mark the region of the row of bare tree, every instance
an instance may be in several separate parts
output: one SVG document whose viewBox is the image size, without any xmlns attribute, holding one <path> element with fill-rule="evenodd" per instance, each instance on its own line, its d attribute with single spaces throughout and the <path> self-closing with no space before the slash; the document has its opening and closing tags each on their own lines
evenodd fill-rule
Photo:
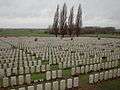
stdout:
<svg viewBox="0 0 120 90">
<path fill-rule="evenodd" d="M 74 21 L 74 8 L 73 6 L 70 10 L 70 14 L 68 18 L 67 17 L 67 7 L 65 3 L 64 4 L 62 10 L 59 10 L 59 5 L 57 5 L 57 9 L 55 13 L 54 19 L 51 31 L 52 31 L 52 34 L 53 32 L 56 36 L 57 37 L 59 33 L 63 38 L 65 34 L 66 36 L 66 34 L 70 36 L 70 37 L 74 35 L 79 36 L 81 28 L 82 28 L 82 13 L 81 4 L 79 4 L 77 15 L 75 20 L 75 24 Z"/>
</svg>

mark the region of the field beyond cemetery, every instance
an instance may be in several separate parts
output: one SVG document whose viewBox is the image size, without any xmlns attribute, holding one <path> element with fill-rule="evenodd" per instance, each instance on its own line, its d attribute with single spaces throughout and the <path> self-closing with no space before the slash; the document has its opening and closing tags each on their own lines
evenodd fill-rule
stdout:
<svg viewBox="0 0 120 90">
<path fill-rule="evenodd" d="M 31 37 L 55 37 L 55 35 L 49 33 L 47 29 L 0 29 L 0 36 L 3 37 L 1 36 L 8 37 L 12 37 L 10 36 L 19 37 L 26 37 L 24 36 Z M 97 34 L 81 34 L 78 36 L 83 37 L 98 37 L 99 36 L 105 38 L 120 38 L 120 34 L 111 34 L 113 33 L 109 34 L 111 33 L 107 34 L 99 34 L 95 33 Z M 58 36 L 60 36 L 59 34 Z M 68 35 L 67 36 L 68 38 Z"/>
<path fill-rule="evenodd" d="M 102 38 L 98 39 L 97 35 L 91 35 L 87 37 L 89 35 L 81 35 L 81 37 L 74 37 L 72 41 L 71 38 L 67 37 L 66 38 L 54 37 L 54 35 L 51 35 L 44 31 L 31 31 L 20 30 L 13 32 L 9 31 L 3 32 L 5 31 L 0 31 L 0 36 L 1 34 L 0 41 L 0 84 L 1 88 L 0 90 L 55 90 L 92 90 L 119 90 L 120 88 L 120 41 L 119 36 L 114 37 L 114 34 L 112 37 L 107 34 L 105 35 L 101 34 Z"/>
<path fill-rule="evenodd" d="M 47 30 L 43 29 L 38 30 L 40 29 L 3 29 L 5 30 L 1 29 L 0 32 L 0 36 L 10 36 L 11 37 L 12 36 L 17 37 L 28 36 L 29 37 L 33 36 L 37 37 L 35 36 L 45 37 L 52 36 L 48 34 Z"/>
</svg>

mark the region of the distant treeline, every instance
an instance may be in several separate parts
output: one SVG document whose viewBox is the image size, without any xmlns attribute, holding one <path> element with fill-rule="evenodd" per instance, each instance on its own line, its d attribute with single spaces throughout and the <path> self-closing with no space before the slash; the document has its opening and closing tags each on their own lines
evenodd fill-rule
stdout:
<svg viewBox="0 0 120 90">
<path fill-rule="evenodd" d="M 82 27 L 80 31 L 79 30 L 79 34 L 120 34 L 120 29 L 116 29 L 115 27 L 96 27 L 92 26 L 94 27 L 90 26 L 92 27 Z M 51 31 L 53 30 L 49 30 L 49 33 L 53 34 L 55 33 Z M 60 34 L 59 32 L 58 34 Z M 67 34 L 67 33 L 66 32 L 66 34 Z"/>
<path fill-rule="evenodd" d="M 120 31 L 118 30 L 114 27 L 85 27 L 81 29 L 80 33 L 83 34 L 97 34 L 95 33 L 102 34 L 112 34 L 116 33 L 120 34 Z"/>
</svg>

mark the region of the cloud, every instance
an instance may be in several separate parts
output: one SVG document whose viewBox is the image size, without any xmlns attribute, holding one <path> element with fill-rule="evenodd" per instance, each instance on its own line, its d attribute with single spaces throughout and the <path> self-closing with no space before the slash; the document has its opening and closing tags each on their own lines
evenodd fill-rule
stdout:
<svg viewBox="0 0 120 90">
<path fill-rule="evenodd" d="M 51 23 L 52 25 L 53 18 L 56 8 L 57 4 L 60 4 L 60 8 L 62 8 L 62 4 L 63 6 L 64 2 L 66 2 L 68 7 L 68 12 L 69 14 L 69 9 L 74 5 L 75 9 L 74 7 L 75 14 L 77 12 L 78 4 L 80 3 L 82 4 L 83 16 L 83 25 L 86 26 L 94 26 L 92 25 L 99 26 L 114 26 L 118 28 L 120 28 L 120 20 L 119 22 L 120 16 L 120 9 L 119 4 L 120 6 L 120 1 L 118 0 L 81 0 L 0 0 L 0 27 L 11 27 L 26 28 L 47 28 Z"/>
<path fill-rule="evenodd" d="M 116 21 L 112 19 L 101 17 L 93 17 L 95 18 L 90 18 L 87 20 L 85 20 L 84 25 L 89 26 L 96 26 L 109 27 L 113 26 L 118 27 L 119 27 L 119 22 Z"/>
<path fill-rule="evenodd" d="M 10 19 L 12 18 L 0 18 L 1 21 L 2 19 L 2 22 L 0 22 L 1 27 L 4 28 L 2 27 L 11 28 L 43 28 L 48 26 L 48 23 L 52 22 L 51 21 L 51 19 L 49 18 L 33 17 L 29 17 L 25 18 L 21 17 L 16 18 L 18 17 L 14 18 Z"/>
</svg>

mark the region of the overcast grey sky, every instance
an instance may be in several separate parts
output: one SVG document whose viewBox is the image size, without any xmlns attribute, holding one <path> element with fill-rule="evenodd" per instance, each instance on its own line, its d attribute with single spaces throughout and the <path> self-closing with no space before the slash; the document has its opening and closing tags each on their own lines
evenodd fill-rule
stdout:
<svg viewBox="0 0 120 90">
<path fill-rule="evenodd" d="M 25 28 L 47 28 L 51 23 L 52 25 L 54 14 L 55 13 L 57 4 L 61 5 L 60 6 L 61 9 L 65 1 L 67 5 L 68 7 L 68 11 L 74 4 L 75 13 L 76 13 L 79 3 L 81 3 L 83 12 L 83 26 L 94 26 L 92 25 L 99 26 L 115 26 L 116 28 L 120 28 L 120 0 L 0 0 L 0 27 L 4 27 Z"/>
</svg>

